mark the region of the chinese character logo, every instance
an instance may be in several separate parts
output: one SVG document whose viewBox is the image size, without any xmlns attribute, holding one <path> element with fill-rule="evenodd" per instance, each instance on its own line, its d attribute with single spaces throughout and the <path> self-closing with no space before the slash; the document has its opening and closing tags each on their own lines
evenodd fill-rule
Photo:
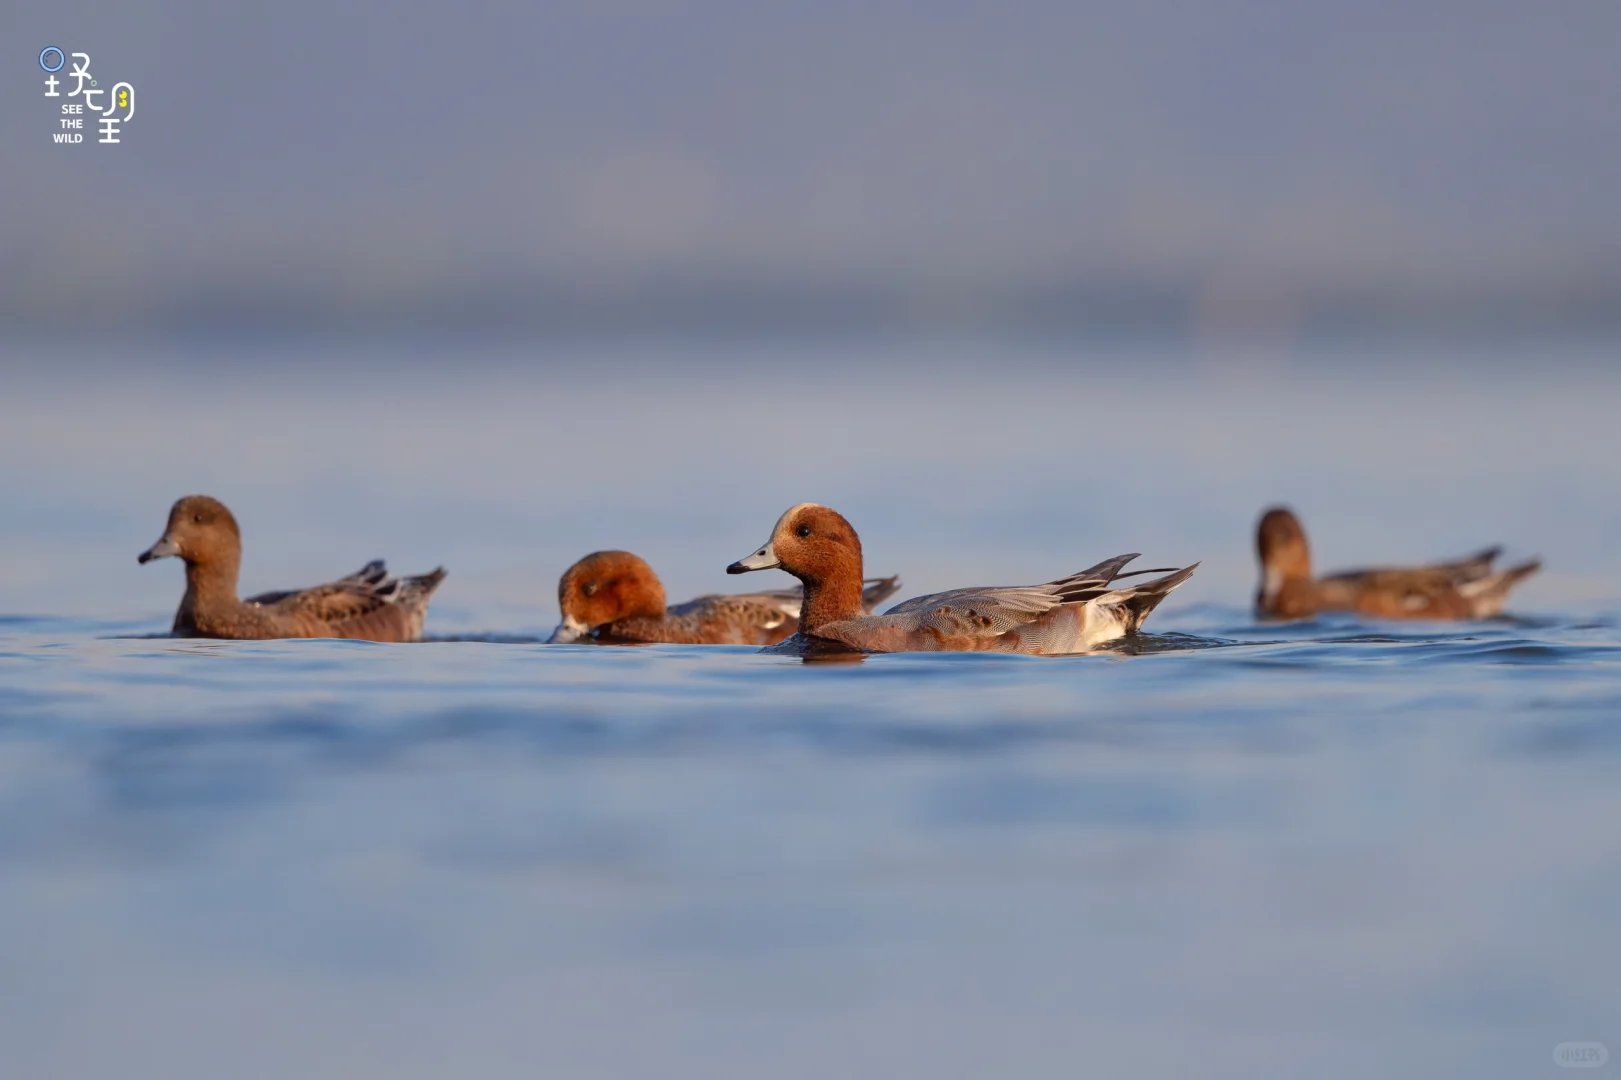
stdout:
<svg viewBox="0 0 1621 1080">
<path fill-rule="evenodd" d="M 102 88 L 90 70 L 91 55 L 83 52 L 67 53 L 57 46 L 48 46 L 40 51 L 39 65 L 46 72 L 44 97 L 65 99 L 56 118 L 60 128 L 52 133 L 53 142 L 59 145 L 82 145 L 86 118 L 100 125 L 99 144 L 120 144 L 121 127 L 134 116 L 134 86 L 126 81 L 117 82 L 110 89 Z M 58 89 L 71 79 L 72 87 L 65 95 Z M 68 66 L 65 79 L 57 77 Z"/>
</svg>

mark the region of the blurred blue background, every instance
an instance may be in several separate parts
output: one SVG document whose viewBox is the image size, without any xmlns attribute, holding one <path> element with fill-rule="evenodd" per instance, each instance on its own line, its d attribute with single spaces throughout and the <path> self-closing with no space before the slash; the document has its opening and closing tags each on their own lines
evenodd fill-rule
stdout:
<svg viewBox="0 0 1621 1080">
<path fill-rule="evenodd" d="M 1048 3 L 598 3 L 282 3 L 244 9 L 177 0 L 136 7 L 72 1 L 16 6 L 5 19 L 14 51 L 0 108 L 7 195 L 0 209 L 0 316 L 16 327 L 359 329 L 383 332 L 426 325 L 533 333 L 644 328 L 1044 325 L 1065 328 L 1275 336 L 1315 325 L 1615 327 L 1621 278 L 1621 117 L 1613 106 L 1621 12 L 1613 3 L 1418 2 Z M 57 147 L 35 55 L 45 43 L 91 53 L 94 71 L 135 83 L 137 113 L 121 146 Z"/>
</svg>

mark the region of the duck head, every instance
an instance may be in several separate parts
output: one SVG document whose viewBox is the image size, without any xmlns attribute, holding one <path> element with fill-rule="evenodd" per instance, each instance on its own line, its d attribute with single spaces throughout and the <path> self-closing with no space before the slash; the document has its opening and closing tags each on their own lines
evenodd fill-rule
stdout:
<svg viewBox="0 0 1621 1080">
<path fill-rule="evenodd" d="M 767 543 L 755 553 L 728 566 L 728 574 L 739 574 L 756 570 L 781 569 L 806 582 L 824 582 L 835 576 L 853 576 L 858 582 L 861 576 L 862 552 L 860 540 L 854 529 L 842 515 L 828 507 L 805 502 L 792 508 L 779 518 Z"/>
<path fill-rule="evenodd" d="M 1257 603 L 1263 608 L 1274 606 L 1287 581 L 1311 579 L 1311 565 L 1309 549 L 1304 531 L 1297 517 L 1287 507 L 1272 507 L 1263 514 L 1257 528 L 1257 550 L 1262 576 Z"/>
<path fill-rule="evenodd" d="M 219 500 L 203 495 L 191 495 L 178 500 L 172 507 L 165 531 L 157 542 L 138 556 L 138 562 L 143 564 L 158 558 L 179 557 L 190 566 L 207 566 L 236 563 L 240 558 L 241 542 L 239 528 L 231 512 Z"/>
<path fill-rule="evenodd" d="M 649 565 L 636 555 L 622 551 L 603 551 L 590 554 L 572 565 L 559 580 L 558 595 L 562 621 L 547 641 L 551 643 L 569 643 L 585 638 L 599 627 L 630 617 L 663 617 L 666 609 L 666 596 L 660 580 Z"/>
</svg>

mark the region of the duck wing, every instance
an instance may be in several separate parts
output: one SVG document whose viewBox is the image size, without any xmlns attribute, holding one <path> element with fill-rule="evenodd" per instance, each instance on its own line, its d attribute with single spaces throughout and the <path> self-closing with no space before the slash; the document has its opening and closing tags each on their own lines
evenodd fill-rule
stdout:
<svg viewBox="0 0 1621 1080">
<path fill-rule="evenodd" d="M 750 621 L 769 620 L 766 624 L 772 626 L 779 625 L 787 618 L 797 619 L 802 605 L 802 594 L 799 588 L 783 590 L 736 594 L 709 594 L 666 608 L 670 617 L 701 616 L 723 613 L 748 616 Z"/>
<path fill-rule="evenodd" d="M 599 640 L 618 642 L 663 642 L 693 644 L 771 644 L 789 635 L 796 629 L 801 603 L 798 593 L 785 591 L 744 594 L 719 594 L 702 596 L 667 608 L 663 616 L 655 618 L 627 618 L 602 627 L 598 635 Z"/>
<path fill-rule="evenodd" d="M 351 586 L 364 589 L 379 587 L 387 581 L 386 561 L 379 559 L 370 561 L 358 571 L 326 586 L 320 586 L 315 588 L 329 588 L 339 586 Z M 268 592 L 247 598 L 244 602 L 264 606 L 271 606 L 310 590 L 293 589 Z"/>
<path fill-rule="evenodd" d="M 1026 586 L 980 586 L 957 589 L 916 597 L 890 608 L 884 615 L 916 614 L 943 607 L 953 608 L 953 614 L 973 609 L 976 615 L 994 613 L 996 621 L 1007 629 L 1036 619 L 1062 604 L 1087 601 L 1109 591 L 1110 584 L 1130 561 L 1138 557 L 1137 552 L 1114 557 L 1070 576 L 1040 585 Z"/>
<path fill-rule="evenodd" d="M 1502 552 L 1502 546 L 1492 546 L 1465 558 L 1454 561 L 1435 564 L 1434 569 L 1448 572 L 1453 578 L 1459 584 L 1484 578 L 1491 574 L 1494 561 Z"/>
<path fill-rule="evenodd" d="M 1323 577 L 1320 582 L 1330 585 L 1350 586 L 1392 595 L 1408 595 L 1423 597 L 1440 595 L 1493 576 L 1493 564 L 1502 551 L 1501 546 L 1492 546 L 1462 559 L 1410 567 L 1381 567 L 1344 571 Z"/>
<path fill-rule="evenodd" d="M 1340 573 L 1322 579 L 1318 584 L 1319 599 L 1325 607 L 1350 609 L 1377 616 L 1414 617 L 1477 618 L 1499 613 L 1508 589 L 1541 567 L 1538 559 L 1499 572 L 1491 567 L 1500 550 L 1493 548 L 1461 561 L 1411 568 L 1382 568 Z"/>
<path fill-rule="evenodd" d="M 407 630 L 413 625 L 420 631 L 421 615 L 430 596 L 447 574 L 442 567 L 428 574 L 401 578 L 389 578 L 381 560 L 370 563 L 357 573 L 327 584 L 280 594 L 265 594 L 275 598 L 269 603 L 254 599 L 273 615 L 304 624 L 318 624 L 328 628 L 337 636 L 359 636 L 388 635 L 385 640 L 400 632 L 395 623 Z M 387 625 L 368 626 L 369 622 L 385 615 Z"/>
<path fill-rule="evenodd" d="M 914 598 L 888 609 L 880 618 L 894 627 L 909 632 L 923 632 L 950 638 L 994 638 L 1041 619 L 1060 606 L 1087 602 L 1111 592 L 1111 584 L 1126 564 L 1138 557 L 1137 552 L 1113 557 L 1085 570 L 1045 584 L 1029 586 L 980 586 L 950 590 Z"/>
</svg>

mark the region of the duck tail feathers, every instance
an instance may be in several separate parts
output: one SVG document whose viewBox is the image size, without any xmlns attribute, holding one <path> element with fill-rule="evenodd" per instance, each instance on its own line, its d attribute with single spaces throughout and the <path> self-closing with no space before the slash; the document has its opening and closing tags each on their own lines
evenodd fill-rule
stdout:
<svg viewBox="0 0 1621 1080">
<path fill-rule="evenodd" d="M 898 574 L 886 577 L 866 579 L 863 583 L 862 604 L 865 612 L 870 613 L 876 610 L 877 606 L 900 590 L 901 582 Z"/>
<path fill-rule="evenodd" d="M 401 578 L 390 584 L 395 584 L 395 602 L 410 606 L 425 604 L 447 575 L 445 568 L 439 567 L 427 574 Z"/>
<path fill-rule="evenodd" d="M 1534 558 L 1525 562 L 1484 576 L 1459 586 L 1458 591 L 1472 602 L 1476 618 L 1498 614 L 1509 591 L 1522 580 L 1541 569 L 1541 559 Z"/>
<path fill-rule="evenodd" d="M 1466 580 L 1484 578 L 1492 573 L 1492 563 L 1501 555 L 1503 548 L 1499 545 L 1494 545 L 1450 564 L 1443 564 L 1461 579 Z"/>
<path fill-rule="evenodd" d="M 1098 603 L 1117 608 L 1121 613 L 1123 629 L 1126 634 L 1136 633 L 1148 616 L 1170 592 L 1188 580 L 1200 564 L 1195 563 L 1169 575 L 1137 585 L 1111 591 L 1098 599 Z"/>
<path fill-rule="evenodd" d="M 1084 570 L 1045 584 L 1039 588 L 1057 597 L 1064 603 L 1082 602 L 1096 597 L 1108 590 L 1109 583 L 1119 576 L 1123 567 L 1139 556 L 1137 552 L 1112 557 Z"/>
</svg>

